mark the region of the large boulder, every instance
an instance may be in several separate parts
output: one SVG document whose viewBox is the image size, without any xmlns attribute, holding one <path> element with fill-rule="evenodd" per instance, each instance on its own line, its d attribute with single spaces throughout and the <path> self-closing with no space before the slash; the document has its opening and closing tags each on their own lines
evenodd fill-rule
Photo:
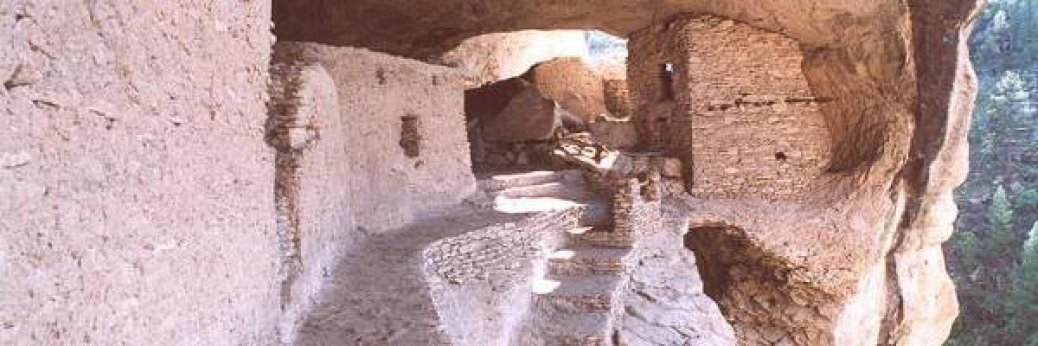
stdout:
<svg viewBox="0 0 1038 346">
<path fill-rule="evenodd" d="M 556 103 L 536 89 L 531 87 L 524 90 L 511 99 L 502 112 L 495 116 L 484 119 L 481 126 L 483 139 L 492 142 L 516 142 L 542 140 L 550 139 L 555 132 L 562 124 L 562 113 Z"/>
<path fill-rule="evenodd" d="M 517 95 L 529 87 L 529 83 L 521 78 L 510 78 L 502 81 L 489 84 L 479 88 L 471 89 L 465 91 L 465 113 L 468 118 L 484 119 L 491 118 L 502 112 L 512 99 Z"/>
<path fill-rule="evenodd" d="M 602 114 L 608 113 L 605 103 L 602 77 L 581 59 L 574 57 L 554 59 L 541 63 L 534 67 L 526 77 L 533 84 L 542 92 L 585 121 L 589 121 Z"/>
</svg>

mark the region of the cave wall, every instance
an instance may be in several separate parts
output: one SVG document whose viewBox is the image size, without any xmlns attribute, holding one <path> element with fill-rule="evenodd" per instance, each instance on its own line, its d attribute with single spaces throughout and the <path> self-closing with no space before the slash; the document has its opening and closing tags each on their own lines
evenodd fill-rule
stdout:
<svg viewBox="0 0 1038 346">
<path fill-rule="evenodd" d="M 0 297 L 0 344 L 156 344 L 264 344 L 277 339 L 278 289 L 276 278 L 277 250 L 273 200 L 274 152 L 263 142 L 268 63 L 271 43 L 270 2 L 162 2 L 17 0 L 0 2 L 0 85 L 0 192 Z"/>
<path fill-rule="evenodd" d="M 631 38 L 632 56 L 637 56 L 630 70 L 637 108 L 644 110 L 636 120 L 648 134 L 642 134 L 642 138 L 662 138 L 664 148 L 681 157 L 686 170 L 687 184 L 692 195 L 705 198 L 778 198 L 799 193 L 815 178 L 823 173 L 828 163 L 830 137 L 816 98 L 800 69 L 803 58 L 798 42 L 785 36 L 757 29 L 745 24 L 710 16 L 679 19 L 634 33 Z M 650 111 L 658 106 L 662 85 L 659 66 L 665 60 L 675 65 L 674 92 L 677 111 L 664 115 Z"/>
</svg>

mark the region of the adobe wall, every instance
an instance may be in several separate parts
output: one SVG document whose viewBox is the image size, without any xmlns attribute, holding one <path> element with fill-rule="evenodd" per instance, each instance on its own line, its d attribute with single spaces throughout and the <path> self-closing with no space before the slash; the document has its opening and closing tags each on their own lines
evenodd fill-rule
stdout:
<svg viewBox="0 0 1038 346">
<path fill-rule="evenodd" d="M 417 215 L 438 207 L 455 204 L 475 191 L 476 187 L 472 173 L 464 121 L 463 81 L 460 75 L 453 69 L 355 48 L 326 46 L 312 43 L 279 42 L 275 49 L 275 61 L 300 61 L 319 64 L 326 69 L 336 85 L 341 112 L 342 133 L 324 131 L 319 137 L 340 136 L 344 139 L 343 157 L 336 158 L 348 167 L 349 184 L 343 188 L 348 189 L 353 218 L 358 226 L 376 232 L 398 227 L 412 220 Z M 403 146 L 405 119 L 409 117 L 415 118 L 417 147 L 413 156 Z"/>
<path fill-rule="evenodd" d="M 0 344 L 265 344 L 276 339 L 277 299 L 273 151 L 263 142 L 268 62 L 271 42 L 269 2 L 87 1 L 17 0 L 0 2 L 0 85 L 0 188 L 0 340 Z"/>
<path fill-rule="evenodd" d="M 674 90 L 679 109 L 668 118 L 662 118 L 650 111 L 647 118 L 641 120 L 645 138 L 663 137 L 663 147 L 682 158 L 686 172 L 686 183 L 693 196 L 708 198 L 742 198 L 749 197 L 780 198 L 798 193 L 825 170 L 830 156 L 830 137 L 818 103 L 826 100 L 816 98 L 801 70 L 802 54 L 798 43 L 793 39 L 728 20 L 705 16 L 676 20 L 654 33 L 651 28 L 632 37 L 631 44 L 639 49 L 664 48 L 664 58 L 646 59 L 631 69 L 632 87 L 638 87 L 638 92 L 631 91 L 640 110 L 656 108 L 650 97 L 660 94 L 656 63 L 666 58 L 675 64 Z M 675 47 L 675 41 L 686 43 Z"/>
<path fill-rule="evenodd" d="M 462 78 L 451 69 L 357 49 L 288 42 L 276 44 L 271 119 L 268 123 L 268 142 L 278 150 L 277 167 L 278 230 L 281 247 L 281 280 L 286 290 L 282 299 L 286 312 L 283 330 L 293 330 L 307 310 L 335 260 L 359 237 L 400 227 L 426 212 L 458 203 L 476 189 L 469 162 L 469 149 L 464 127 Z M 417 133 L 407 134 L 408 127 Z"/>
<path fill-rule="evenodd" d="M 276 151 L 275 203 L 277 208 L 278 238 L 281 252 L 279 276 L 282 287 L 281 303 L 285 314 L 282 320 L 283 341 L 289 342 L 293 336 L 296 322 L 310 307 L 310 302 L 315 300 L 325 276 L 331 271 L 334 261 L 358 234 L 351 207 L 353 203 L 349 189 L 337 188 L 351 185 L 351 168 L 348 161 L 341 159 L 348 155 L 344 134 L 346 125 L 342 122 L 336 85 L 330 74 L 319 64 L 277 62 L 271 68 L 271 90 L 270 117 L 267 122 L 267 141 Z"/>
</svg>

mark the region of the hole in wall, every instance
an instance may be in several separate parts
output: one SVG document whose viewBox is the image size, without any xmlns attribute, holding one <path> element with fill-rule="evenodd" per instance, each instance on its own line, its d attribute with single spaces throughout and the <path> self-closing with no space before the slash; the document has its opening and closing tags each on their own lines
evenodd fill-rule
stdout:
<svg viewBox="0 0 1038 346">
<path fill-rule="evenodd" d="M 674 101 L 674 90 L 673 85 L 674 79 L 675 67 L 672 62 L 666 62 L 661 64 L 659 74 L 661 89 L 660 101 Z"/>
<path fill-rule="evenodd" d="M 380 68 L 376 70 L 376 76 L 380 85 L 384 85 L 387 83 L 386 72 L 384 69 Z"/>
<path fill-rule="evenodd" d="M 785 161 L 789 158 L 788 157 L 784 152 L 776 152 L 774 155 L 775 159 L 779 161 Z"/>
<path fill-rule="evenodd" d="M 401 138 L 399 144 L 404 150 L 404 154 L 408 157 L 415 158 L 420 155 L 420 145 L 419 120 L 417 116 L 409 114 L 401 117 Z"/>
</svg>

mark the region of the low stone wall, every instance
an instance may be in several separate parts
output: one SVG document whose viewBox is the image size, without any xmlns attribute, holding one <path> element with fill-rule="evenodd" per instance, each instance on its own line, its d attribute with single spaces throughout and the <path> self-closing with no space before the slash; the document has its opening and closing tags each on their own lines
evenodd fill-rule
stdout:
<svg viewBox="0 0 1038 346">
<path fill-rule="evenodd" d="M 423 270 L 430 287 L 431 295 L 443 323 L 455 345 L 484 345 L 507 344 L 513 330 L 527 310 L 529 302 L 529 281 L 545 270 L 546 255 L 561 245 L 566 230 L 576 226 L 580 211 L 576 208 L 564 211 L 536 214 L 516 222 L 500 223 L 462 235 L 441 240 L 428 246 L 423 252 Z"/>
</svg>

